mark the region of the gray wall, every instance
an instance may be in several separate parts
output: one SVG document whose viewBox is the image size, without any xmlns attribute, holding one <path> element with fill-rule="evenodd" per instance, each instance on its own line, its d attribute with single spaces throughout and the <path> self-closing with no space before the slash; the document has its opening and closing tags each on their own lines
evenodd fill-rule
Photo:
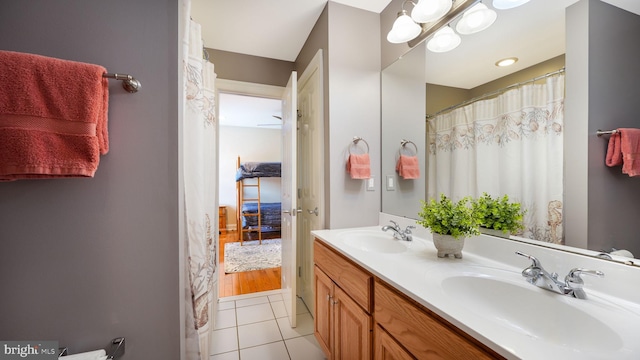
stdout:
<svg viewBox="0 0 640 360">
<path fill-rule="evenodd" d="M 636 224 L 640 216 L 640 179 L 621 174 L 621 167 L 607 168 L 604 162 L 609 137 L 596 137 L 596 131 L 628 127 L 640 127 L 637 115 L 640 111 L 640 103 L 637 99 L 637 90 L 640 79 L 637 60 L 640 56 L 640 43 L 636 40 L 640 30 L 640 16 L 630 13 L 597 0 L 583 0 L 567 9 L 567 50 L 566 59 L 567 69 L 566 88 L 567 92 L 565 122 L 565 234 L 567 245 L 587 247 L 593 250 L 610 250 L 610 246 L 628 249 L 636 255 L 640 255 L 640 239 Z"/>
<path fill-rule="evenodd" d="M 379 14 L 358 9 L 329 1 L 329 52 L 328 56 L 329 68 L 329 151 L 330 211 L 327 228 L 338 228 L 377 225 L 381 205 L 380 162 L 380 42 L 379 35 L 380 19 Z M 371 161 L 371 174 L 375 176 L 375 191 L 367 191 L 365 180 L 352 180 L 345 169 L 348 150 L 354 136 L 359 136 L 366 140 L 369 146 Z"/>
<path fill-rule="evenodd" d="M 286 61 L 255 56 L 207 48 L 209 55 L 209 60 L 215 64 L 215 70 L 218 78 L 223 79 L 278 86 L 285 87 L 294 69 L 294 63 Z"/>
<path fill-rule="evenodd" d="M 0 300 L 0 340 L 57 340 L 73 353 L 106 347 L 112 338 L 123 336 L 127 338 L 126 359 L 178 359 L 180 355 L 179 263 L 178 196 L 178 30 L 179 6 L 177 0 L 122 0 L 96 1 L 4 0 L 0 6 L 0 49 L 33 53 L 66 59 L 100 64 L 113 72 L 131 73 L 142 82 L 141 92 L 134 94 L 125 93 L 119 81 L 111 81 L 109 114 L 110 152 L 102 158 L 94 179 L 26 180 L 0 184 L 0 282 L 2 289 Z"/>
</svg>

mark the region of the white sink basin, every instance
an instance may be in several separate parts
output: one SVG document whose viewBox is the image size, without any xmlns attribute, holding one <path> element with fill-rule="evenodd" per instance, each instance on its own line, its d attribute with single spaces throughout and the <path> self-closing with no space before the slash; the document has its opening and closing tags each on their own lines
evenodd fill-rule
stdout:
<svg viewBox="0 0 640 360">
<path fill-rule="evenodd" d="M 458 269 L 452 263 L 453 267 L 439 266 L 427 273 L 428 282 L 433 282 L 447 300 L 488 321 L 503 327 L 510 332 L 515 332 L 534 341 L 538 341 L 546 347 L 551 346 L 564 349 L 576 354 L 584 353 L 589 355 L 623 353 L 628 342 L 629 333 L 640 324 L 640 316 L 634 312 L 626 311 L 623 307 L 598 297 L 591 297 L 586 300 L 581 300 L 544 290 L 527 283 L 519 272 L 502 270 L 479 266 L 468 266 L 464 269 Z"/>
<path fill-rule="evenodd" d="M 400 253 L 407 250 L 407 246 L 401 241 L 394 239 L 392 233 L 386 233 L 380 230 L 359 230 L 357 231 L 347 231 L 340 234 L 340 238 L 346 245 L 366 252 L 385 253 Z"/>
<path fill-rule="evenodd" d="M 621 337 L 605 323 L 576 307 L 575 301 L 584 301 L 576 299 L 563 299 L 561 295 L 537 288 L 521 279 L 522 284 L 516 284 L 489 276 L 478 275 L 474 276 L 464 275 L 449 277 L 443 280 L 441 284 L 443 291 L 454 299 L 472 308 L 480 314 L 486 315 L 490 320 L 499 322 L 515 331 L 521 332 L 532 338 L 562 346 L 569 346 L 583 351 L 606 350 L 615 350 L 620 348 L 623 344 Z M 570 302 L 560 300 L 576 300 Z"/>
</svg>

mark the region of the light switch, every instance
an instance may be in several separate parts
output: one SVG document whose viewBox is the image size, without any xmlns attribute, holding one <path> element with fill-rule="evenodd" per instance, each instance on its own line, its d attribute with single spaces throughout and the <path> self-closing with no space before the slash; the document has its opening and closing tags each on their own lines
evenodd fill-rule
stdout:
<svg viewBox="0 0 640 360">
<path fill-rule="evenodd" d="M 372 178 L 367 179 L 367 186 L 366 190 L 369 191 L 374 191 L 375 189 L 375 184 L 374 177 L 370 177 Z"/>
<path fill-rule="evenodd" d="M 395 189 L 395 179 L 394 175 L 387 175 L 386 178 L 386 187 L 387 191 L 394 191 Z"/>
</svg>

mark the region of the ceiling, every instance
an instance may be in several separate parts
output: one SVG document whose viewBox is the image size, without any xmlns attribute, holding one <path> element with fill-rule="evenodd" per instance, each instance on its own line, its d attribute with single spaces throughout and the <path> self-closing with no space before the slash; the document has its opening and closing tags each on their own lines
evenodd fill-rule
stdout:
<svg viewBox="0 0 640 360">
<path fill-rule="evenodd" d="M 462 44 L 451 52 L 437 54 L 427 51 L 427 82 L 463 88 L 471 88 L 554 57 L 564 53 L 564 9 L 579 0 L 532 0 L 522 6 L 508 10 L 497 10 L 498 18 L 492 26 L 483 32 L 462 37 Z M 201 25 L 205 47 L 227 51 L 294 62 L 328 0 L 245 0 L 241 2 L 234 0 L 192 0 L 191 17 Z M 338 3 L 379 13 L 389 4 L 391 0 L 331 0 Z M 640 0 L 602 0 L 607 3 L 640 15 Z M 509 68 L 499 68 L 494 65 L 497 60 L 513 56 L 519 57 L 519 62 Z M 272 110 L 263 113 L 264 123 L 273 123 Z M 242 107 L 252 106 L 247 103 L 251 98 L 245 97 Z M 491 7 L 491 1 L 484 1 L 485 5 Z M 225 105 L 221 103 L 221 111 L 225 110 Z"/>
</svg>

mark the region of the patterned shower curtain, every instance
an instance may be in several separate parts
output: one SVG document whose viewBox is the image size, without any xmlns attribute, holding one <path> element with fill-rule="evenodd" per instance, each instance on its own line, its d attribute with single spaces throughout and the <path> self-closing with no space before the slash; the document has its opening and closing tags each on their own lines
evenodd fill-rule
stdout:
<svg viewBox="0 0 640 360">
<path fill-rule="evenodd" d="M 493 196 L 509 195 L 510 200 L 520 202 L 525 212 L 525 231 L 519 236 L 559 244 L 564 243 L 562 226 L 563 190 L 563 135 L 564 101 L 564 74 L 547 76 L 544 84 L 530 83 L 507 91 L 492 99 L 478 101 L 428 119 L 427 132 L 429 150 L 428 165 L 428 198 L 436 198 L 442 193 L 457 200 L 468 195 L 478 198 L 484 191 Z"/>
<path fill-rule="evenodd" d="M 185 26 L 183 44 L 183 75 L 185 84 L 183 90 L 184 109 L 183 118 L 183 153 L 185 226 L 186 226 L 185 261 L 187 278 L 186 301 L 187 310 L 186 349 L 188 359 L 209 360 L 209 335 L 212 325 L 216 297 L 216 237 L 215 220 L 217 215 L 216 200 L 217 179 L 216 172 L 217 147 L 215 93 L 215 74 L 213 64 L 203 59 L 203 46 L 200 25 L 190 19 L 190 1 L 184 0 Z"/>
</svg>

